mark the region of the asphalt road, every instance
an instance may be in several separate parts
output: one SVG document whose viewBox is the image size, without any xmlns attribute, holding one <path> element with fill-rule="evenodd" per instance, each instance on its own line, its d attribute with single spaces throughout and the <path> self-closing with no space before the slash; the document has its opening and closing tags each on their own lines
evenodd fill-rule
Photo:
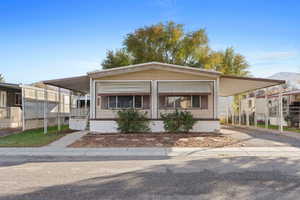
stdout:
<svg viewBox="0 0 300 200">
<path fill-rule="evenodd" d="M 212 199 L 216 200 L 227 199 L 233 200 L 264 199 L 278 199 L 282 200 L 289 199 L 299 199 L 300 191 L 300 157 L 228 157 L 178 158 L 174 159 L 164 158 L 86 158 L 62 157 L 58 158 L 52 157 L 41 157 L 37 158 L 23 157 L 0 157 L 0 200 L 71 200 L 126 199 L 168 199 L 172 200 L 179 199 Z"/>
</svg>

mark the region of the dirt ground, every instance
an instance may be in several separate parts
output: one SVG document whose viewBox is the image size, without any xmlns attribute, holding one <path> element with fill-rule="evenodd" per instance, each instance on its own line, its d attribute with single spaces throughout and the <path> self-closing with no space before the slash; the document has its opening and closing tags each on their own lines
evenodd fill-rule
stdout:
<svg viewBox="0 0 300 200">
<path fill-rule="evenodd" d="M 222 147 L 234 144 L 238 142 L 231 137 L 216 133 L 150 133 L 140 134 L 142 133 L 134 134 L 94 134 L 90 133 L 88 134 L 68 147 Z"/>
</svg>

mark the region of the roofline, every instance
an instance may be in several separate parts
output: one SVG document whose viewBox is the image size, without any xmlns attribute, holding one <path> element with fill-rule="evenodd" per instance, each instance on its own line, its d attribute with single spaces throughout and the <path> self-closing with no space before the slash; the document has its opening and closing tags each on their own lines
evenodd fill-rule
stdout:
<svg viewBox="0 0 300 200">
<path fill-rule="evenodd" d="M 64 78 L 55 79 L 40 81 L 45 84 L 49 84 L 49 86 L 51 82 L 54 81 L 58 81 L 69 80 L 75 78 L 85 78 L 83 77 L 90 78 L 86 75 L 82 75 L 80 76 L 76 76 Z"/>
<path fill-rule="evenodd" d="M 284 80 L 272 79 L 264 78 L 248 77 L 237 76 L 231 75 L 221 75 L 221 79 L 222 77 L 227 78 L 238 79 L 247 80 L 260 81 L 271 82 L 275 82 L 279 84 L 284 84 L 287 82 Z"/>
<path fill-rule="evenodd" d="M 172 67 L 180 69 L 187 69 L 199 72 L 211 74 L 218 75 L 222 74 L 223 73 L 212 70 L 203 69 L 192 67 L 180 65 L 171 64 L 158 62 L 149 62 L 145 63 L 137 64 L 132 65 L 116 67 L 115 68 L 107 69 L 92 71 L 87 73 L 88 75 L 92 75 L 94 74 L 108 72 L 122 70 L 120 69 L 124 70 L 133 68 L 143 66 L 151 65 L 166 66 Z"/>
</svg>

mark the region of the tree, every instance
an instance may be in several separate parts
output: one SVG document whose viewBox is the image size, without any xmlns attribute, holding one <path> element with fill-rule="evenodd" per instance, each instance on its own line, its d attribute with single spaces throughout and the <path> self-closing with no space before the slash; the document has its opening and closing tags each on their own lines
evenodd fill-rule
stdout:
<svg viewBox="0 0 300 200">
<path fill-rule="evenodd" d="M 208 44 L 208 38 L 205 29 L 201 29 L 190 32 L 185 32 L 182 24 L 176 24 L 173 22 L 168 22 L 165 24 L 161 23 L 137 29 L 132 33 L 127 34 L 123 42 L 123 48 L 115 51 L 110 50 L 108 51 L 105 59 L 102 64 L 104 69 L 154 61 L 173 64 L 217 70 L 225 74 L 237 75 L 244 76 L 250 73 L 246 70 L 249 66 L 245 58 L 241 55 L 235 53 L 233 48 L 228 48 L 224 51 L 213 51 Z"/>
<path fill-rule="evenodd" d="M 219 52 L 212 54 L 212 58 L 216 60 L 209 61 L 214 65 L 211 66 L 214 66 L 214 70 L 222 72 L 223 74 L 232 75 L 244 76 L 249 75 L 249 71 L 246 70 L 250 67 L 244 56 L 235 53 L 233 48 L 228 48 L 223 52 Z"/>
<path fill-rule="evenodd" d="M 4 77 L 1 73 L 0 76 L 0 83 L 5 81 Z"/>
<path fill-rule="evenodd" d="M 155 61 L 173 64 L 197 66 L 198 60 L 198 53 L 208 47 L 208 39 L 204 29 L 200 29 L 196 31 L 188 33 L 184 33 L 183 25 L 172 22 L 169 22 L 165 24 L 160 23 L 155 25 L 149 26 L 135 30 L 134 32 L 127 35 L 123 42 L 124 48 L 115 52 L 109 50 L 106 58 L 101 65 L 105 68 L 109 68 L 123 66 L 128 63 L 133 64 Z"/>
</svg>

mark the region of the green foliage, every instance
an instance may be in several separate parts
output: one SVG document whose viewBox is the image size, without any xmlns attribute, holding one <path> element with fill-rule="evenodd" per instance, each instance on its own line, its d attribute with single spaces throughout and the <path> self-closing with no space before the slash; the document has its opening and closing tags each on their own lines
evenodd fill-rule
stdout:
<svg viewBox="0 0 300 200">
<path fill-rule="evenodd" d="M 196 122 L 196 121 L 191 113 L 186 111 L 178 111 L 177 108 L 174 112 L 165 114 L 161 114 L 161 117 L 163 121 L 164 125 L 164 129 L 168 132 L 189 132 L 193 127 Z"/>
<path fill-rule="evenodd" d="M 137 110 L 133 109 L 128 109 L 124 110 L 118 111 L 118 118 L 117 122 L 118 126 L 118 130 L 122 132 L 123 133 L 133 133 L 146 132 L 150 131 L 149 126 L 149 121 L 146 116 L 148 114 L 146 113 L 138 112 Z"/>
<path fill-rule="evenodd" d="M 132 64 L 132 62 L 131 58 L 128 53 L 127 53 L 125 49 L 121 49 L 119 50 L 115 51 L 117 52 L 109 51 L 107 53 L 106 58 L 102 64 L 103 68 L 108 69 L 114 67 L 126 66 Z"/>
<path fill-rule="evenodd" d="M 0 75 L 0 83 L 3 82 L 5 82 L 4 76 L 1 74 Z"/>
<path fill-rule="evenodd" d="M 213 51 L 208 44 L 208 38 L 205 29 L 200 29 L 190 32 L 185 32 L 183 24 L 177 24 L 173 22 L 167 22 L 166 24 L 161 23 L 137 29 L 132 33 L 127 34 L 123 42 L 123 48 L 119 50 L 113 51 L 109 50 L 105 59 L 102 64 L 103 68 L 105 69 L 129 65 L 155 61 L 160 62 L 195 67 L 199 67 L 207 69 L 211 69 L 219 71 L 225 74 L 243 76 L 248 75 L 248 71 L 249 65 L 243 56 L 235 53 L 233 48 L 228 48 L 224 51 Z"/>
</svg>

